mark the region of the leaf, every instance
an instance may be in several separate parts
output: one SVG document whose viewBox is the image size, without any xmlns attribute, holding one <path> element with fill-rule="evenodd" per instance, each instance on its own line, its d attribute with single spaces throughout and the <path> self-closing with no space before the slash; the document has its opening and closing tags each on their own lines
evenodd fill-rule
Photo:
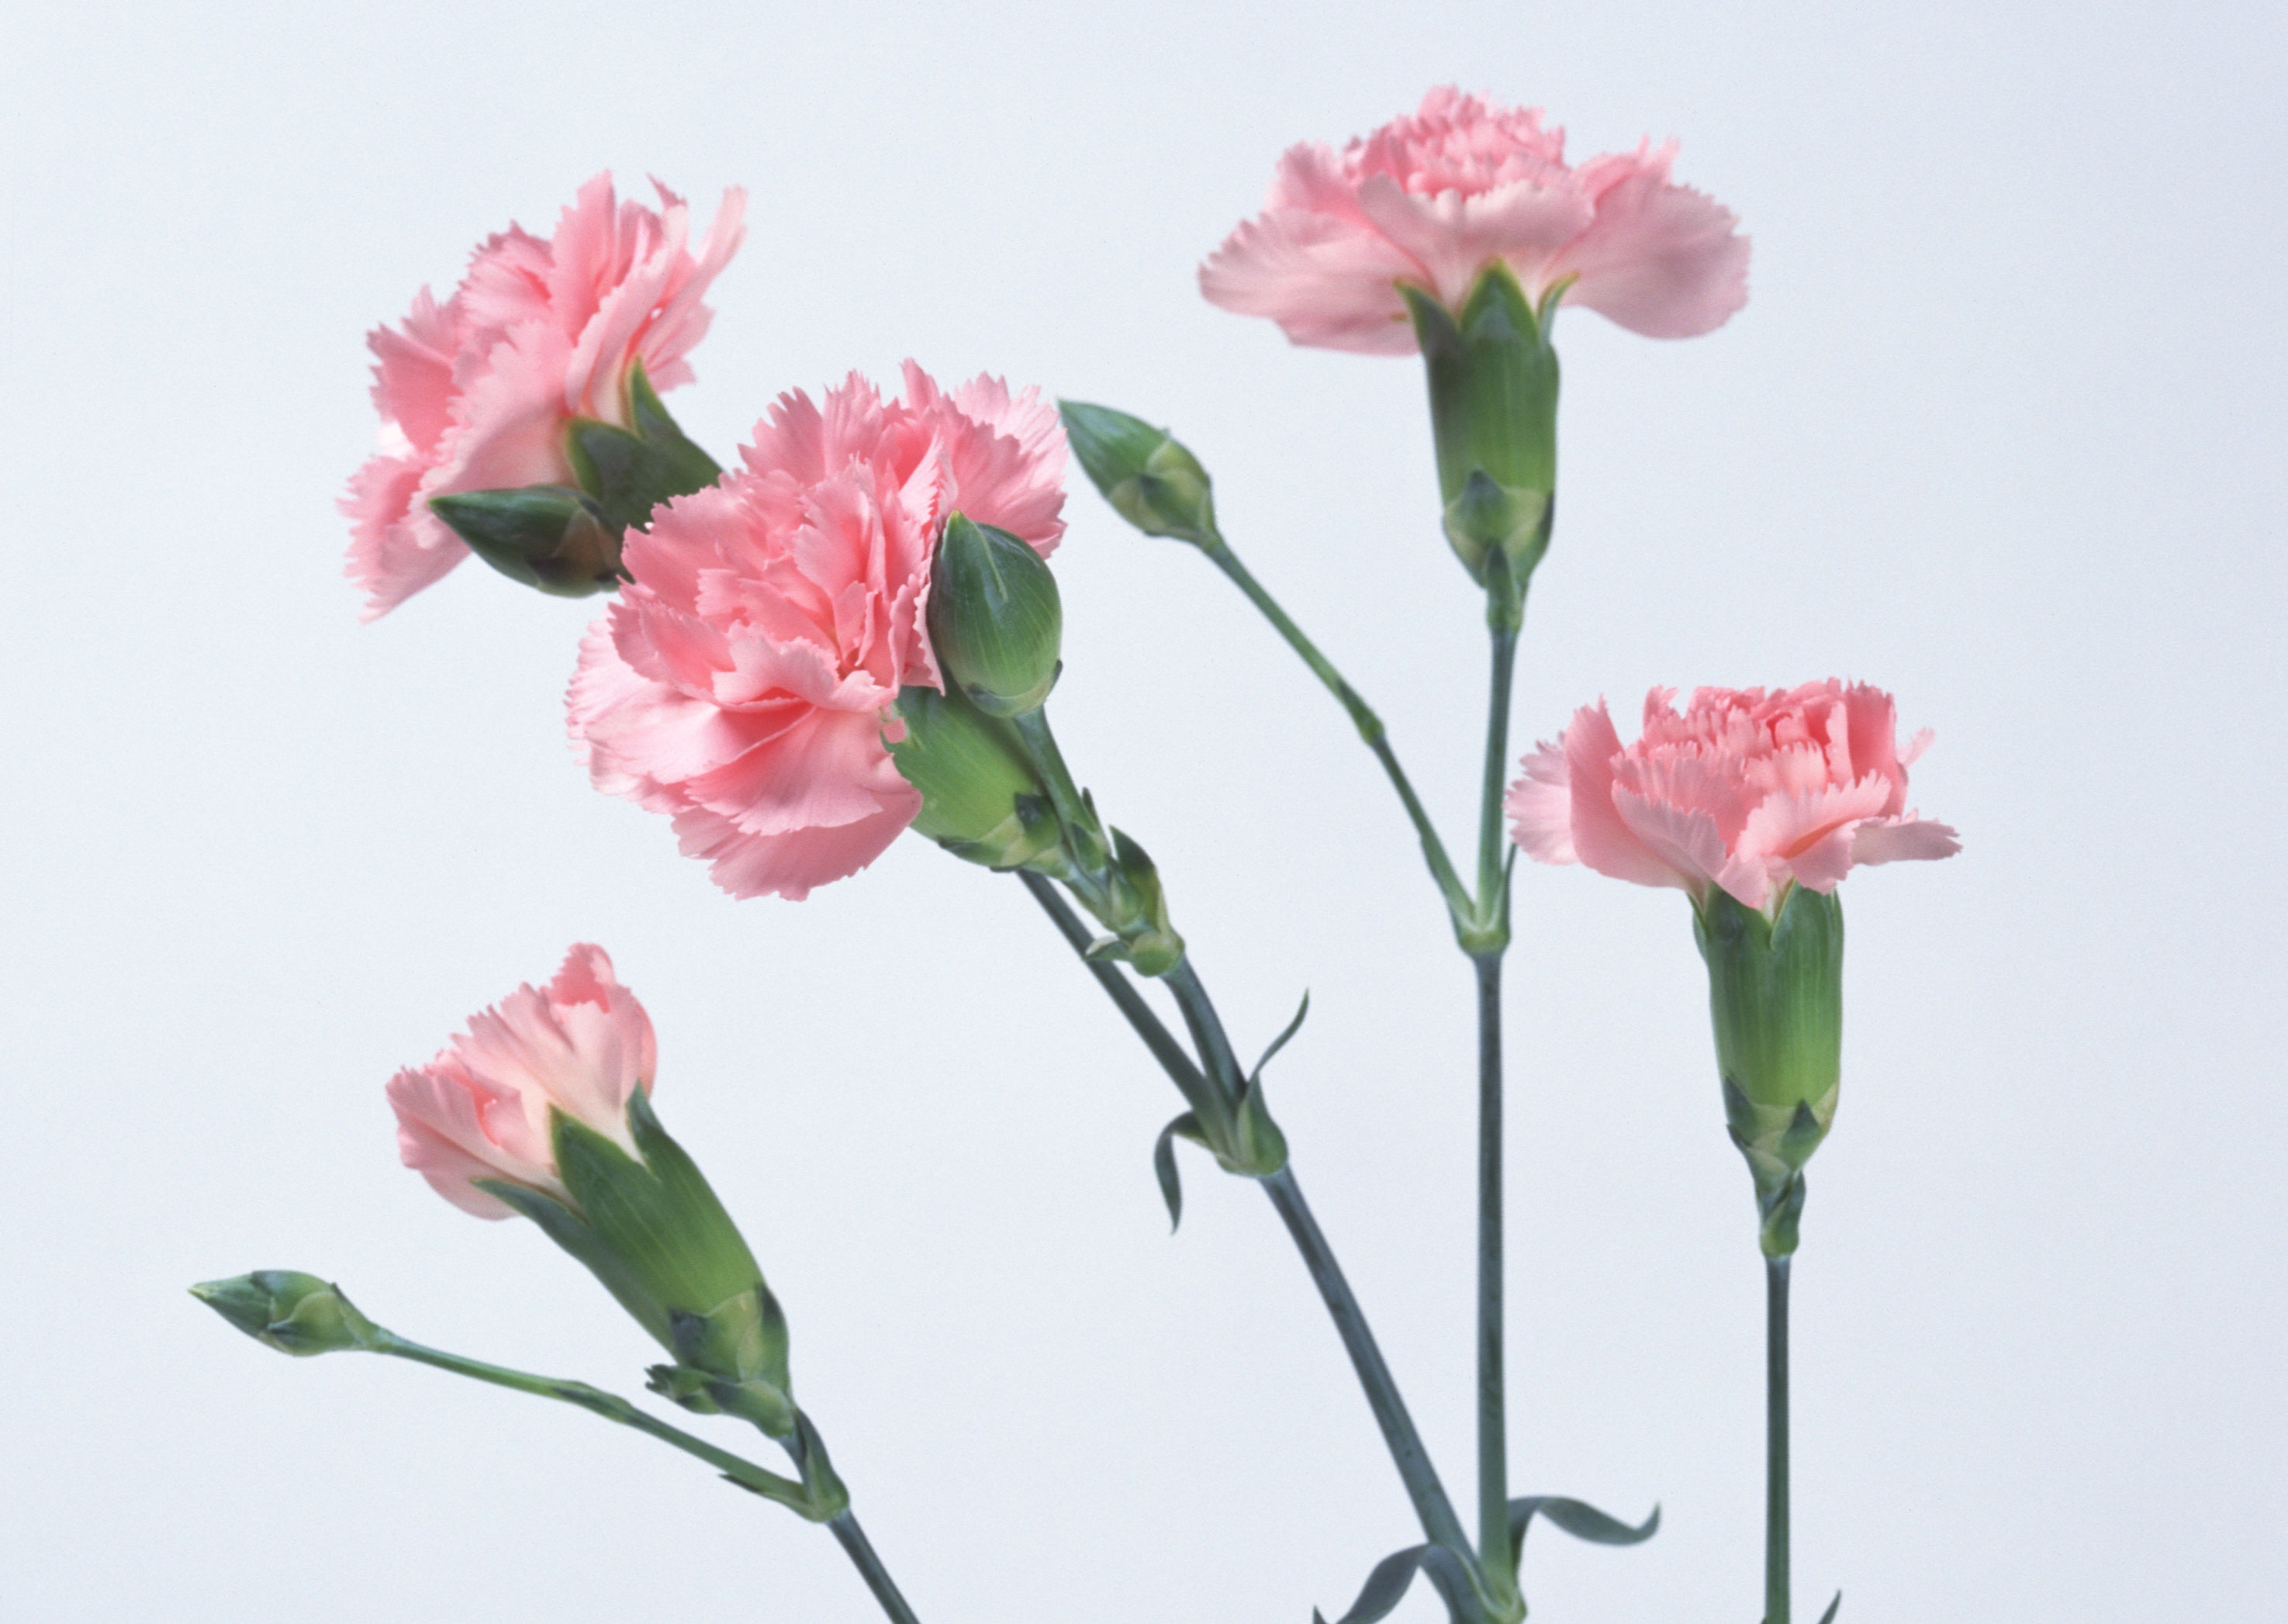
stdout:
<svg viewBox="0 0 2288 1624">
<path fill-rule="evenodd" d="M 1264 1069 L 1271 1059 L 1297 1034 L 1307 1018 L 1309 1006 L 1309 994 L 1307 988 L 1296 1014 L 1289 1024 L 1268 1046 L 1260 1058 L 1249 1080 L 1251 1085 L 1259 1081 Z"/>
<path fill-rule="evenodd" d="M 1392 1612 L 1408 1591 L 1417 1572 L 1423 1573 L 1445 1600 L 1450 1615 L 1457 1620 L 1476 1614 L 1466 1612 L 1462 1599 L 1472 1593 L 1466 1572 L 1452 1552 L 1439 1545 L 1425 1544 L 1397 1551 L 1376 1565 L 1351 1609 L 1334 1624 L 1374 1624 Z M 1315 1608 L 1313 1624 L 1326 1624 L 1323 1615 Z"/>
<path fill-rule="evenodd" d="M 1197 1144 L 1205 1142 L 1196 1115 L 1188 1111 L 1171 1121 L 1157 1137 L 1154 1152 L 1154 1167 L 1161 1189 L 1171 1214 L 1172 1234 L 1180 1225 L 1182 1200 L 1179 1172 L 1173 1149 L 1173 1138 L 1179 1135 Z"/>
<path fill-rule="evenodd" d="M 1577 1500 L 1555 1496 L 1534 1496 L 1512 1500 L 1509 1504 L 1511 1536 L 1513 1543 L 1513 1559 L 1521 1554 L 1529 1523 L 1537 1514 L 1563 1531 L 1589 1542 L 1618 1546 L 1634 1545 L 1648 1539 L 1657 1531 L 1661 1512 L 1656 1505 L 1642 1525 L 1633 1527 Z"/>
<path fill-rule="evenodd" d="M 1841 1592 L 1839 1590 L 1829 1607 L 1822 1616 L 1819 1624 L 1831 1624 L 1837 1615 L 1839 1606 Z"/>
</svg>

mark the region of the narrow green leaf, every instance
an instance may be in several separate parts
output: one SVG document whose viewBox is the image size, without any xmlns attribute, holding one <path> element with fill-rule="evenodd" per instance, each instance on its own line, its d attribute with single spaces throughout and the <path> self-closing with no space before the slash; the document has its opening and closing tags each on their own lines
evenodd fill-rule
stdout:
<svg viewBox="0 0 2288 1624">
<path fill-rule="evenodd" d="M 1839 1590 L 1829 1607 L 1822 1616 L 1819 1624 L 1831 1624 L 1837 1616 L 1840 1601 L 1840 1591 Z"/>
<path fill-rule="evenodd" d="M 1180 1178 L 1172 1142 L 1180 1135 L 1196 1143 L 1204 1138 L 1196 1117 L 1188 1111 L 1171 1121 L 1158 1136 L 1154 1151 L 1154 1168 L 1171 1216 L 1172 1234 L 1180 1227 L 1182 1200 Z"/>
<path fill-rule="evenodd" d="M 1383 1559 L 1372 1571 L 1352 1606 L 1335 1624 L 1373 1624 L 1387 1616 L 1404 1596 L 1433 1548 L 1426 1544 L 1402 1549 Z M 1315 1610 L 1315 1624 L 1325 1624 L 1324 1619 Z"/>
<path fill-rule="evenodd" d="M 1650 1538 L 1659 1527 L 1660 1511 L 1656 1505 L 1643 1525 L 1632 1526 L 1582 1501 L 1566 1497 L 1534 1496 L 1510 1501 L 1510 1525 L 1514 1557 L 1521 1554 L 1529 1523 L 1537 1514 L 1562 1530 L 1585 1541 L 1622 1547 L 1640 1543 Z"/>
<path fill-rule="evenodd" d="M 1307 1018 L 1309 1006 L 1309 994 L 1307 990 L 1303 995 L 1297 1012 L 1286 1027 L 1278 1034 L 1263 1053 L 1249 1079 L 1251 1086 L 1259 1081 L 1264 1069 L 1271 1059 L 1297 1034 Z"/>
</svg>

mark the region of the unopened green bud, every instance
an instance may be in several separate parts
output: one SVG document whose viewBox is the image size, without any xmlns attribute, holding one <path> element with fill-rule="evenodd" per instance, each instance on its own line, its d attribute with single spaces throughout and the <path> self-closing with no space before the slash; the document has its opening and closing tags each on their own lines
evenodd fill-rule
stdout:
<svg viewBox="0 0 2288 1624">
<path fill-rule="evenodd" d="M 1215 522 L 1210 477 L 1193 454 L 1167 431 L 1116 409 L 1080 402 L 1059 401 L 1069 447 L 1085 471 L 1116 511 L 1144 534 L 1183 539 L 1205 548 L 1222 544 Z"/>
<path fill-rule="evenodd" d="M 975 524 L 957 511 L 948 518 L 933 565 L 927 619 L 929 635 L 942 674 L 989 717 L 1013 717 L 1038 710 L 1057 680 L 1061 634 L 1061 602 L 1053 574 L 1033 549 L 1009 532 Z"/>
<path fill-rule="evenodd" d="M 647 527 L 654 509 L 676 498 L 710 487 L 720 479 L 721 469 L 705 451 L 689 440 L 668 414 L 639 363 L 631 369 L 626 401 L 627 428 L 589 418 L 576 418 L 568 425 L 562 445 L 580 486 L 603 517 L 617 529 Z"/>
<path fill-rule="evenodd" d="M 580 492 L 556 485 L 457 493 L 430 498 L 429 508 L 468 545 L 473 553 L 504 575 L 553 596 L 580 597 L 612 589 L 620 578 L 621 550 L 619 533 Z"/>
<path fill-rule="evenodd" d="M 940 691 L 918 685 L 902 689 L 897 705 L 904 738 L 886 742 L 897 770 L 923 796 L 923 807 L 911 827 L 959 857 L 997 869 L 1008 869 L 1036 861 L 1057 848 L 1061 836 L 1039 777 L 1008 721 L 985 715 L 957 689 Z"/>
<path fill-rule="evenodd" d="M 288 1271 L 259 1271 L 231 1279 L 202 1283 L 190 1287 L 192 1294 L 243 1332 L 278 1351 L 302 1358 L 333 1351 L 370 1350 L 377 1344 L 381 1333 L 331 1284 L 307 1273 Z"/>
<path fill-rule="evenodd" d="M 1535 307 L 1506 264 L 1498 259 L 1482 273 L 1458 315 L 1425 290 L 1402 284 L 1426 364 L 1441 491 L 1449 540 L 1474 580 L 1485 582 L 1487 554 L 1498 549 L 1508 565 L 1507 581 L 1521 588 L 1547 548 L 1554 481 L 1559 366 L 1546 333 L 1562 284 Z"/>
<path fill-rule="evenodd" d="M 1764 1216 L 1763 1245 L 1768 1256 L 1784 1256 L 1794 1251 L 1803 1191 L 1801 1170 L 1831 1127 L 1839 1095 L 1843 924 L 1839 899 L 1791 883 L 1769 915 L 1713 887 L 1695 909 L 1696 937 L 1710 972 L 1712 1018 L 1729 1130 L 1750 1166 Z"/>
</svg>

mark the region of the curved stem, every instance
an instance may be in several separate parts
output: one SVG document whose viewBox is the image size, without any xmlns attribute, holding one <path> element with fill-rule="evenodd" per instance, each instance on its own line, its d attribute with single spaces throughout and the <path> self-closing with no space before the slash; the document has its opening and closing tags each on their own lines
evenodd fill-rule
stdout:
<svg viewBox="0 0 2288 1624">
<path fill-rule="evenodd" d="M 1791 1606 L 1790 1532 L 1788 1307 L 1791 1257 L 1767 1258 L 1768 1390 L 1767 1484 L 1765 1578 L 1766 1604 L 1765 1624 L 1790 1624 Z"/>
<path fill-rule="evenodd" d="M 1472 902 L 1452 865 L 1442 840 L 1387 740 L 1386 726 L 1378 716 L 1258 581 L 1219 535 L 1202 551 L 1251 600 L 1341 704 L 1388 777 L 1419 837 L 1426 864 L 1458 923 L 1471 913 Z"/>
<path fill-rule="evenodd" d="M 582 1382 L 550 1378 L 488 1364 L 427 1347 L 383 1329 L 372 1351 L 423 1364 L 475 1380 L 568 1404 L 647 1434 L 706 1462 L 738 1485 L 807 1515 L 809 1499 L 802 1485 L 661 1421 L 622 1398 Z"/>
<path fill-rule="evenodd" d="M 1475 1557 L 1358 1302 L 1289 1168 L 1259 1181 L 1286 1225 L 1329 1310 L 1427 1538 L 1474 1565 Z M 1199 1071 L 1117 965 L 1084 960 L 1090 970 L 1188 1099 L 1203 1083 Z M 1187 962 L 1184 978 L 1166 977 L 1197 1031 L 1205 1026 L 1215 1051 L 1235 1068 L 1219 1019 Z M 1076 953 L 1084 955 L 1092 935 L 1048 881 L 1020 870 L 1027 887 Z"/>
</svg>

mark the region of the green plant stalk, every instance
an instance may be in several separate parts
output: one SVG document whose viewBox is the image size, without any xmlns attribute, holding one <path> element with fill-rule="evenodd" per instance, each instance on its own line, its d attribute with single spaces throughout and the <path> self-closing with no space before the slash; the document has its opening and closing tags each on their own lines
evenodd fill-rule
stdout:
<svg viewBox="0 0 2288 1624">
<path fill-rule="evenodd" d="M 1766 1600 L 1765 1624 L 1791 1624 L 1791 1601 L 1790 1528 L 1788 1308 L 1791 1256 L 1767 1257 L 1768 1394 L 1765 1583 Z"/>
<path fill-rule="evenodd" d="M 1476 1558 L 1357 1300 L 1303 1196 L 1291 1168 L 1259 1182 L 1286 1226 L 1327 1305 L 1426 1537 L 1451 1551 L 1474 1571 Z M 1199 1085 L 1200 1073 L 1117 965 L 1084 959 L 1092 934 L 1046 879 L 1020 871 L 1028 889 L 1188 1099 Z M 1232 1051 L 1212 1005 L 1188 963 L 1182 971 L 1162 978 L 1185 1007 L 1188 1024 L 1212 1034 L 1211 1066 L 1219 1070 Z M 1227 1087 L 1235 1097 L 1236 1083 L 1227 1078 L 1209 1086 Z"/>
<path fill-rule="evenodd" d="M 810 1500 L 800 1483 L 778 1475 L 662 1421 L 624 1398 L 582 1382 L 551 1378 L 485 1363 L 417 1343 L 377 1327 L 370 1351 L 402 1359 L 503 1388 L 567 1403 L 650 1436 L 707 1463 L 738 1485 L 811 1517 Z M 919 1624 L 847 1509 L 827 1523 L 894 1624 Z"/>
<path fill-rule="evenodd" d="M 1430 873 L 1458 921 L 1473 911 L 1472 900 L 1458 878 L 1439 835 L 1391 746 L 1385 724 L 1247 568 L 1219 532 L 1201 551 L 1243 591 L 1345 709 L 1362 739 L 1385 770 L 1418 836 Z"/>
</svg>

